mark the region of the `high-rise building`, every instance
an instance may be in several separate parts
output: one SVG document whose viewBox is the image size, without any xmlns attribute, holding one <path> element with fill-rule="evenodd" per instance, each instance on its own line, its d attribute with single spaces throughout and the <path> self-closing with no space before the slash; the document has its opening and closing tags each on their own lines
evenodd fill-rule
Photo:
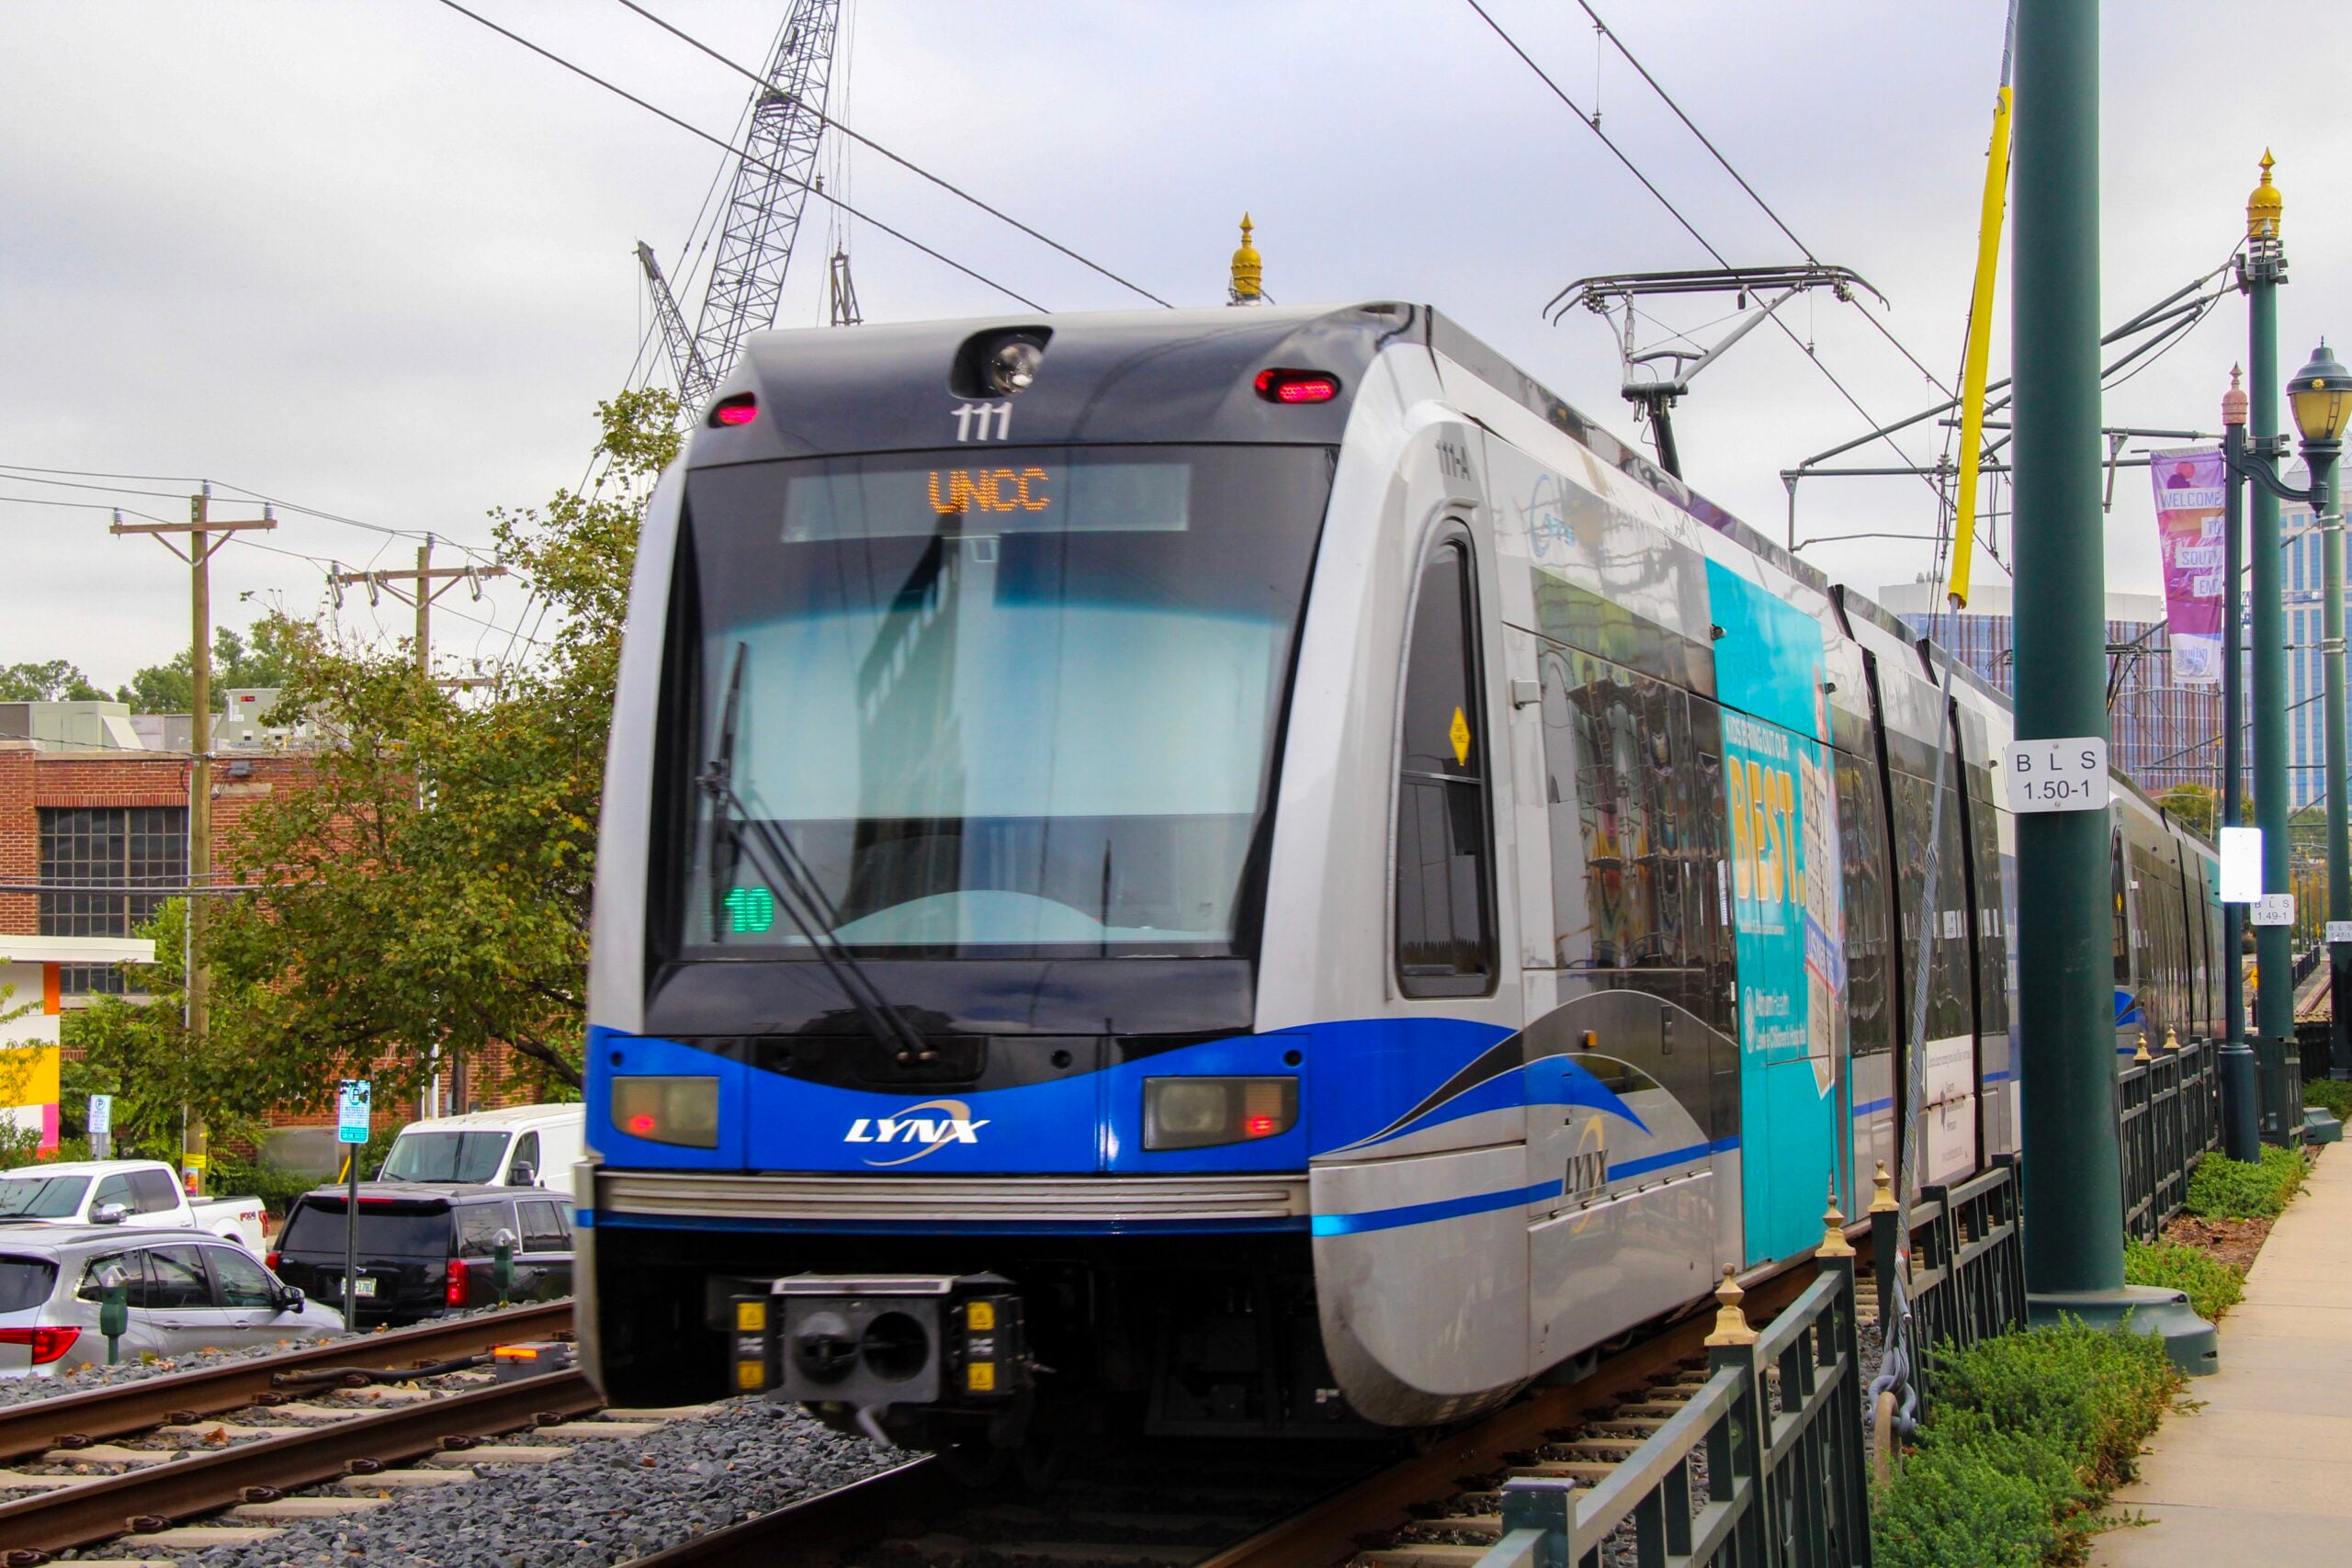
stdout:
<svg viewBox="0 0 2352 1568">
<path fill-rule="evenodd" d="M 2219 787 L 2223 702 L 2219 686 L 2179 686 L 2173 682 L 2168 630 L 2161 594 L 2109 593 L 2106 604 L 2111 763 L 2153 795 L 2184 783 Z M 1967 610 L 1955 615 L 1943 606 L 1941 586 L 1922 581 L 1885 587 L 1874 597 L 1915 631 L 1949 649 L 2005 694 L 2013 694 L 2014 638 L 2010 588 L 1979 582 Z M 2311 600 L 2316 626 L 2316 592 Z"/>
</svg>

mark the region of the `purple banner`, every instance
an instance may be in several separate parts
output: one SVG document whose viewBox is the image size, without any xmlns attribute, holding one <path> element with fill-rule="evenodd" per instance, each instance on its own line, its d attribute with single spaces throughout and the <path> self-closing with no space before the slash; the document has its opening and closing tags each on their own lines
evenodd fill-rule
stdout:
<svg viewBox="0 0 2352 1568">
<path fill-rule="evenodd" d="M 2224 542 L 2224 464 L 2219 449 L 2203 447 L 2154 452 L 2151 463 L 2167 613 L 2174 685 L 2218 685 L 2222 674 Z"/>
</svg>

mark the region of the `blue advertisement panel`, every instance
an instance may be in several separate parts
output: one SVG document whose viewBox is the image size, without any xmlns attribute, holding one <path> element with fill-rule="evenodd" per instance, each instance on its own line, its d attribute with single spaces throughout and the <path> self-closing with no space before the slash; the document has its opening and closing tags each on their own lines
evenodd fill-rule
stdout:
<svg viewBox="0 0 2352 1568">
<path fill-rule="evenodd" d="M 1838 1166 L 1838 1043 L 1844 1022 L 1843 922 L 1833 778 L 1820 737 L 1825 728 L 1822 637 L 1817 622 L 1714 563 L 1709 563 L 1711 615 L 1717 627 L 1717 688 L 1723 713 L 1724 769 L 1741 1055 L 1743 1208 L 1747 1261 L 1787 1256 L 1817 1243 L 1828 1185 Z"/>
</svg>

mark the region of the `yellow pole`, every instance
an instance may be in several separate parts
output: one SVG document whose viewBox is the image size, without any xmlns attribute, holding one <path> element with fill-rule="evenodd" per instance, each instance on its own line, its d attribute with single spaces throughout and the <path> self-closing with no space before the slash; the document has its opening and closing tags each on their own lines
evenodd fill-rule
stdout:
<svg viewBox="0 0 2352 1568">
<path fill-rule="evenodd" d="M 1990 341 L 1990 321 L 1994 301 L 2008 174 L 2012 100 L 2010 50 L 2005 38 L 2003 63 L 1980 211 L 1980 231 L 1962 390 L 1961 462 L 1956 506 L 1953 563 L 1949 581 L 1949 597 L 1954 609 L 1965 608 L 1971 581 L 1976 500 L 1983 438 L 1982 425 Z"/>
</svg>

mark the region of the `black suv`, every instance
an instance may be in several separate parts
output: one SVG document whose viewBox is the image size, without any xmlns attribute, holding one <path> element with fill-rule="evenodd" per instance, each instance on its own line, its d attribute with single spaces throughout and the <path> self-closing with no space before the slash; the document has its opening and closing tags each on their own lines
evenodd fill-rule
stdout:
<svg viewBox="0 0 2352 1568">
<path fill-rule="evenodd" d="M 512 1240 L 514 1272 L 509 1299 L 516 1302 L 559 1298 L 572 1292 L 572 1231 L 560 1195 L 496 1186 L 370 1181 L 358 1186 L 356 1312 L 346 1312 L 354 1326 L 407 1323 L 498 1302 L 494 1258 L 502 1232 Z M 328 1304 L 342 1304 L 348 1190 L 339 1186 L 316 1190 L 296 1201 L 267 1259 L 280 1279 Z"/>
</svg>

